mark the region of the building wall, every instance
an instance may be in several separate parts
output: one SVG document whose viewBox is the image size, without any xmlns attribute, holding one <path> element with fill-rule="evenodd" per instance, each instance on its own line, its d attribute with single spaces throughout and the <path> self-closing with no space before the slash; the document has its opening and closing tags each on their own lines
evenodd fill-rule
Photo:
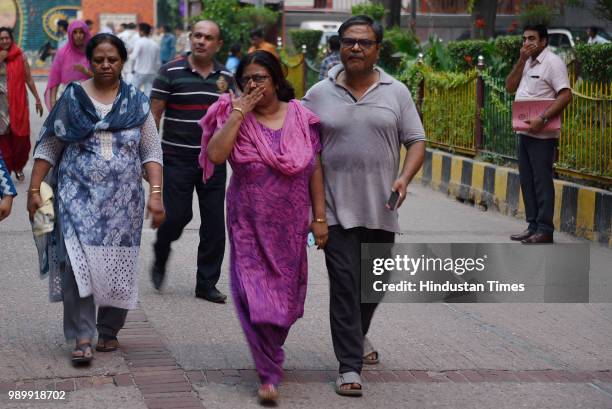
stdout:
<svg viewBox="0 0 612 409">
<path fill-rule="evenodd" d="M 137 23 L 144 22 L 148 23 L 152 25 L 156 25 L 155 7 L 155 0 L 82 0 L 83 19 L 91 19 L 94 23 L 94 31 L 100 31 L 100 23 L 104 24 L 104 15 L 112 14 L 117 15 L 114 22 L 112 16 L 106 20 L 111 21 L 117 25 L 123 21 L 131 20 Z"/>
<path fill-rule="evenodd" d="M 81 0 L 2 0 L 3 6 L 9 10 L 10 13 L 16 12 L 16 17 L 9 20 L 15 22 L 13 27 L 15 32 L 15 37 L 20 46 L 27 51 L 36 51 L 47 42 L 51 42 L 54 46 L 56 42 L 55 32 L 56 30 L 56 23 L 58 19 L 66 19 L 68 20 L 76 18 L 81 6 Z"/>
</svg>

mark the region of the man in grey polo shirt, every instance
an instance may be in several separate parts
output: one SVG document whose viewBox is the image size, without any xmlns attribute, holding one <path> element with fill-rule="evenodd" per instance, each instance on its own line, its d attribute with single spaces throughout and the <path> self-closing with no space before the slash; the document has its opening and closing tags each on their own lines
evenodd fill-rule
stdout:
<svg viewBox="0 0 612 409">
<path fill-rule="evenodd" d="M 378 363 L 378 354 L 365 338 L 377 304 L 361 304 L 360 243 L 393 243 L 395 234 L 400 231 L 397 211 L 388 209 L 386 203 L 392 191 L 399 192 L 398 208 L 405 199 L 407 186 L 422 164 L 425 152 L 424 131 L 409 90 L 375 65 L 378 58 L 382 39 L 382 27 L 367 16 L 355 16 L 344 22 L 340 29 L 342 65 L 337 65 L 330 70 L 329 77 L 312 87 L 304 98 L 302 103 L 321 118 L 322 162 L 324 173 L 327 222 L 329 226 L 329 237 L 325 252 L 330 284 L 330 318 L 333 344 L 336 356 L 340 364 L 336 390 L 341 395 L 362 395 L 362 384 L 360 376 L 363 363 Z M 401 144 L 407 147 L 406 159 L 398 177 Z"/>
</svg>

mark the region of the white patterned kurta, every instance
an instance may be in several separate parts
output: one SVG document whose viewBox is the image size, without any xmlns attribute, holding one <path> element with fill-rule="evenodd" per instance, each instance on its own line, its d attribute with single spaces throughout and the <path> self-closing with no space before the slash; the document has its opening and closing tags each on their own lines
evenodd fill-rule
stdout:
<svg viewBox="0 0 612 409">
<path fill-rule="evenodd" d="M 128 309 L 135 308 L 138 298 L 138 257 L 143 220 L 144 196 L 142 185 L 142 164 L 152 161 L 162 163 L 161 143 L 153 117 L 150 113 L 141 128 L 128 129 L 119 132 L 95 131 L 91 137 L 79 142 L 65 144 L 55 137 L 47 138 L 36 149 L 34 157 L 45 160 L 58 168 L 57 195 L 59 218 L 66 250 L 79 290 L 80 297 L 94 296 L 94 302 L 101 306 L 111 306 Z M 100 117 L 104 118 L 111 111 L 112 105 L 105 105 L 91 99 Z"/>
</svg>

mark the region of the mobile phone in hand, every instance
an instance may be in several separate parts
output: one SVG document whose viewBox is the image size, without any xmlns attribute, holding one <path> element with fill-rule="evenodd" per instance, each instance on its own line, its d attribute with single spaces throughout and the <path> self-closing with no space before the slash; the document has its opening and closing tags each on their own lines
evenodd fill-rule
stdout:
<svg viewBox="0 0 612 409">
<path fill-rule="evenodd" d="M 400 196 L 398 191 L 393 191 L 390 196 L 387 203 L 388 208 L 392 211 L 395 210 Z"/>
<path fill-rule="evenodd" d="M 307 236 L 307 246 L 309 247 L 313 247 L 316 243 L 316 241 L 313 233 L 311 232 L 309 232 Z"/>
</svg>

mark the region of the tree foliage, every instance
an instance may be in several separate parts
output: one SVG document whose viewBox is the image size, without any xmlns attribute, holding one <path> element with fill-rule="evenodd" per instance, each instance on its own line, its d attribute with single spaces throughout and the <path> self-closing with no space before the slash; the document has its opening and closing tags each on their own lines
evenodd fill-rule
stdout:
<svg viewBox="0 0 612 409">
<path fill-rule="evenodd" d="M 596 0 L 593 14 L 598 18 L 602 18 L 612 22 L 612 0 Z"/>
<path fill-rule="evenodd" d="M 243 48 L 247 48 L 249 43 L 249 32 L 255 28 L 261 28 L 265 33 L 278 19 L 279 13 L 264 7 L 255 7 L 251 5 L 243 5 L 237 0 L 203 0 L 203 12 L 198 16 L 192 18 L 192 22 L 204 19 L 214 20 L 222 30 L 224 45 L 220 56 L 224 56 L 231 45 L 236 44 L 241 44 Z"/>
<path fill-rule="evenodd" d="M 292 43 L 295 48 L 297 52 L 301 52 L 303 44 L 306 46 L 306 55 L 308 59 L 312 61 L 316 58 L 318 52 L 318 48 L 323 32 L 319 30 L 295 29 L 290 29 L 289 33 Z"/>
<path fill-rule="evenodd" d="M 534 25 L 541 24 L 548 27 L 551 23 L 553 19 L 553 14 L 554 10 L 549 6 L 545 4 L 530 4 L 525 7 L 522 11 L 519 17 L 519 20 L 522 26 L 530 25 Z"/>
<path fill-rule="evenodd" d="M 382 23 L 383 18 L 385 17 L 386 11 L 384 5 L 380 3 L 376 2 L 366 2 L 368 3 L 363 3 L 352 6 L 351 10 L 352 16 L 359 15 L 365 15 L 370 17 L 374 20 Z"/>
</svg>

